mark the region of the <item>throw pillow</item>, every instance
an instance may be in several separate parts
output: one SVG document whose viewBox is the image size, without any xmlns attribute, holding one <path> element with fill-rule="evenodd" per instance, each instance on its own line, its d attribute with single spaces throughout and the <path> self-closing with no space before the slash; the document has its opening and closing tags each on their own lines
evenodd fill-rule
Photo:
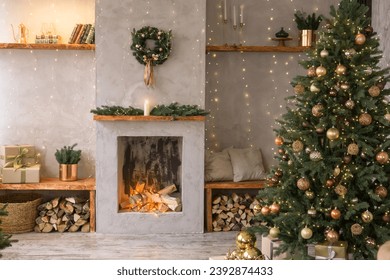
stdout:
<svg viewBox="0 0 390 280">
<path fill-rule="evenodd" d="M 205 179 L 207 182 L 214 181 L 233 181 L 233 171 L 228 150 L 226 149 L 221 152 L 216 152 L 212 153 L 206 150 L 205 169 Z"/>
<path fill-rule="evenodd" d="M 261 150 L 258 148 L 245 148 L 241 149 L 235 148 L 230 148 L 229 153 L 233 170 L 233 181 L 235 182 L 255 180 L 260 180 L 265 178 L 265 169 L 263 163 Z"/>
</svg>

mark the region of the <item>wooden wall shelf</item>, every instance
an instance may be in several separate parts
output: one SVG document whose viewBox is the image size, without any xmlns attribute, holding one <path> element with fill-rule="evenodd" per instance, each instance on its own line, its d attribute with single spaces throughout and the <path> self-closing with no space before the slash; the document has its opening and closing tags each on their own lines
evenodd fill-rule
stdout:
<svg viewBox="0 0 390 280">
<path fill-rule="evenodd" d="M 295 46 L 248 46 L 228 45 L 208 45 L 210 46 L 206 46 L 206 51 L 209 52 L 303 52 L 307 51 L 311 48 L 309 47 Z"/>
<path fill-rule="evenodd" d="M 95 45 L 93 44 L 35 44 L 31 43 L 31 44 L 9 43 L 0 43 L 0 49 L 26 49 L 47 50 L 95 50 Z"/>
<path fill-rule="evenodd" d="M 206 116 L 190 116 L 184 117 L 162 116 L 116 116 L 98 115 L 94 115 L 93 119 L 96 121 L 149 121 L 147 122 L 154 121 L 205 121 Z"/>
<path fill-rule="evenodd" d="M 41 178 L 39 183 L 8 184 L 0 184 L 0 190 L 4 190 L 33 191 L 40 190 L 73 191 L 89 191 L 90 215 L 90 232 L 95 232 L 96 228 L 96 209 L 95 211 L 96 205 L 95 201 L 96 193 L 96 184 L 94 178 L 81 179 L 76 181 L 68 181 L 70 182 L 61 181 L 57 178 Z"/>
</svg>

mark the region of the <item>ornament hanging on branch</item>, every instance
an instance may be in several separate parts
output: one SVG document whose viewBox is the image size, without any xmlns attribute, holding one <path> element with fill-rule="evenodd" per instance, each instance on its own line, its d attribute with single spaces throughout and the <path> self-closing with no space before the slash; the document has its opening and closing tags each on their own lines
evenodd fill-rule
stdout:
<svg viewBox="0 0 390 280">
<path fill-rule="evenodd" d="M 303 143 L 299 140 L 295 140 L 292 144 L 292 148 L 295 153 L 298 153 L 302 151 L 304 147 Z"/>
<path fill-rule="evenodd" d="M 367 126 L 371 124 L 372 123 L 372 119 L 371 115 L 367 113 L 364 113 L 360 115 L 358 119 L 359 123 L 363 126 Z"/>
<path fill-rule="evenodd" d="M 352 143 L 348 145 L 347 151 L 349 155 L 358 155 L 359 151 L 359 147 L 356 143 Z"/>
<path fill-rule="evenodd" d="M 339 233 L 336 231 L 332 229 L 326 232 L 326 237 L 327 241 L 329 241 L 331 243 L 337 242 L 339 239 Z"/>
<path fill-rule="evenodd" d="M 133 50 L 133 54 L 139 63 L 145 65 L 144 74 L 144 81 L 146 86 L 150 87 L 154 85 L 154 78 L 153 67 L 157 65 L 162 64 L 167 60 L 170 54 L 171 50 L 171 45 L 172 33 L 170 29 L 168 32 L 162 30 L 155 27 L 145 26 L 138 30 L 133 29 L 132 36 L 133 41 L 131 46 L 131 50 Z M 150 46 L 147 45 L 150 43 Z"/>
<path fill-rule="evenodd" d="M 376 157 L 376 161 L 381 164 L 386 164 L 388 162 L 389 158 L 389 156 L 387 152 L 383 151 L 382 151 L 378 153 L 377 153 Z"/>
<path fill-rule="evenodd" d="M 380 91 L 381 91 L 379 87 L 377 86 L 371 86 L 368 91 L 370 96 L 375 97 L 379 96 L 380 95 Z"/>
<path fill-rule="evenodd" d="M 344 53 L 347 58 L 350 59 L 355 55 L 356 55 L 356 50 L 352 48 L 351 49 L 345 50 L 345 51 Z"/>
<path fill-rule="evenodd" d="M 306 225 L 301 231 L 301 237 L 304 239 L 309 239 L 313 236 L 313 232 L 310 228 L 309 229 Z"/>
<path fill-rule="evenodd" d="M 336 128 L 333 127 L 328 129 L 326 135 L 329 140 L 335 140 L 339 138 L 340 134 L 339 135 L 339 130 Z"/>
<path fill-rule="evenodd" d="M 346 66 L 342 65 L 343 64 L 338 64 L 338 66 L 337 66 L 335 71 L 337 75 L 344 75 L 346 74 L 346 70 L 347 70 Z"/>
<path fill-rule="evenodd" d="M 366 41 L 366 36 L 363 34 L 359 32 L 355 37 L 355 44 L 359 45 L 363 45 Z"/>
<path fill-rule="evenodd" d="M 305 89 L 303 85 L 301 84 L 297 84 L 294 88 L 294 91 L 296 94 L 300 94 L 304 93 Z"/>
<path fill-rule="evenodd" d="M 372 222 L 373 218 L 373 214 L 369 211 L 367 210 L 361 214 L 362 221 L 365 223 L 369 223 Z"/>
<path fill-rule="evenodd" d="M 306 178 L 300 178 L 297 182 L 297 186 L 300 190 L 305 191 L 309 189 L 310 187 L 310 183 L 308 179 Z"/>
<path fill-rule="evenodd" d="M 375 189 L 375 194 L 379 196 L 382 199 L 386 198 L 386 197 L 388 193 L 387 188 L 381 185 L 379 187 L 378 185 Z"/>
<path fill-rule="evenodd" d="M 351 231 L 353 235 L 360 235 L 362 233 L 363 229 L 361 225 L 357 223 L 353 224 L 351 227 Z"/>
<path fill-rule="evenodd" d="M 330 56 L 329 55 L 329 54 L 328 50 L 324 49 L 320 52 L 320 56 L 323 58 Z"/>
<path fill-rule="evenodd" d="M 348 99 L 345 103 L 346 108 L 351 110 L 355 107 L 355 103 L 352 99 Z"/>
<path fill-rule="evenodd" d="M 321 65 L 322 66 L 317 67 L 316 70 L 316 74 L 318 77 L 325 76 L 327 72 L 326 68 Z"/>
<path fill-rule="evenodd" d="M 309 77 L 315 77 L 316 75 L 316 68 L 313 66 L 309 68 L 308 67 L 307 74 Z"/>
</svg>

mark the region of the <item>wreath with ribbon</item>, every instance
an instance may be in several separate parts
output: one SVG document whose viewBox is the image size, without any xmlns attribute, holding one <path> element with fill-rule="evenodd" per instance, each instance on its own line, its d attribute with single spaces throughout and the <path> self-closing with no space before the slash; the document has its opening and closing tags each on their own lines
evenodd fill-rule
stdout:
<svg viewBox="0 0 390 280">
<path fill-rule="evenodd" d="M 145 85 L 150 86 L 154 84 L 153 70 L 153 66 L 159 65 L 164 63 L 168 58 L 170 54 L 171 50 L 171 45 L 172 33 L 170 29 L 168 32 L 162 30 L 155 27 L 145 26 L 138 30 L 133 29 L 132 36 L 132 41 L 131 50 L 133 50 L 133 54 L 139 63 L 145 65 L 144 78 Z M 154 41 L 154 47 L 152 48 L 147 47 L 147 40 L 151 40 Z"/>
</svg>

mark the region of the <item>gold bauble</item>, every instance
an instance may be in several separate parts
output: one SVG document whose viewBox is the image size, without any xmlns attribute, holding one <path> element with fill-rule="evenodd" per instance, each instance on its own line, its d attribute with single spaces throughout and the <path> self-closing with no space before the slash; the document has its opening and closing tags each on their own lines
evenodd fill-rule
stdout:
<svg viewBox="0 0 390 280">
<path fill-rule="evenodd" d="M 313 191 L 308 190 L 305 192 L 305 196 L 310 200 L 314 199 L 315 195 Z"/>
<path fill-rule="evenodd" d="M 253 248 L 248 248 L 243 252 L 242 256 L 242 260 L 265 260 L 265 258 L 261 251 L 257 248 L 255 247 L 251 247 Z"/>
<path fill-rule="evenodd" d="M 390 223 L 390 215 L 387 211 L 382 217 L 382 219 L 383 221 L 388 223 L 389 221 Z"/>
<path fill-rule="evenodd" d="M 348 83 L 344 83 L 340 85 L 340 88 L 344 90 L 345 91 L 349 89 L 350 87 Z"/>
<path fill-rule="evenodd" d="M 327 57 L 329 54 L 329 52 L 325 49 L 324 49 L 320 52 L 320 56 L 323 58 Z"/>
<path fill-rule="evenodd" d="M 275 175 L 278 177 L 282 177 L 283 175 L 283 171 L 281 169 L 277 169 L 275 172 Z"/>
<path fill-rule="evenodd" d="M 236 242 L 237 248 L 244 249 L 251 247 L 254 247 L 256 242 L 256 238 L 255 234 L 251 233 L 247 231 L 242 231 L 238 233 L 236 237 Z"/>
<path fill-rule="evenodd" d="M 341 170 L 338 166 L 334 169 L 333 173 L 334 174 L 332 175 L 336 177 L 340 174 Z"/>
<path fill-rule="evenodd" d="M 370 223 L 373 219 L 373 214 L 369 211 L 368 210 L 364 211 L 361 215 L 361 219 L 362 217 L 363 222 L 368 223 Z"/>
<path fill-rule="evenodd" d="M 341 213 L 339 209 L 335 208 L 336 209 L 332 209 L 330 213 L 330 215 L 333 219 L 337 220 L 340 219 L 341 215 Z"/>
<path fill-rule="evenodd" d="M 269 215 L 270 213 L 270 208 L 267 206 L 263 206 L 261 210 L 261 214 L 265 216 Z"/>
<path fill-rule="evenodd" d="M 363 45 L 366 41 L 366 36 L 363 34 L 359 32 L 355 37 L 355 44 L 359 45 Z"/>
<path fill-rule="evenodd" d="M 259 204 L 255 204 L 253 207 L 253 211 L 256 216 L 258 214 L 261 213 L 262 206 Z"/>
<path fill-rule="evenodd" d="M 326 238 L 328 242 L 333 243 L 338 241 L 339 239 L 339 233 L 337 231 L 333 230 L 329 230 L 326 234 Z"/>
<path fill-rule="evenodd" d="M 351 227 L 351 231 L 353 235 L 360 235 L 362 233 L 363 229 L 361 225 L 357 223 L 353 224 Z"/>
<path fill-rule="evenodd" d="M 326 187 L 328 188 L 332 188 L 334 185 L 335 181 L 332 179 L 328 179 L 326 182 Z"/>
<path fill-rule="evenodd" d="M 351 155 L 358 155 L 359 151 L 359 147 L 356 143 L 352 143 L 350 144 L 349 144 L 347 149 L 347 153 Z"/>
<path fill-rule="evenodd" d="M 316 76 L 316 69 L 313 65 L 313 67 L 308 68 L 307 74 L 309 77 L 313 77 Z"/>
<path fill-rule="evenodd" d="M 325 109 L 324 108 L 322 104 L 317 104 L 313 106 L 312 111 L 313 116 L 317 117 L 321 117 L 323 114 L 323 112 L 321 112 Z"/>
<path fill-rule="evenodd" d="M 305 191 L 309 189 L 310 187 L 310 183 L 308 179 L 306 178 L 300 178 L 297 182 L 297 186 L 300 190 Z"/>
<path fill-rule="evenodd" d="M 390 122 L 390 114 L 388 113 L 386 113 L 384 117 L 385 117 L 386 120 Z"/>
<path fill-rule="evenodd" d="M 269 231 L 269 236 L 272 238 L 278 238 L 278 237 L 280 233 L 280 229 L 276 227 L 272 227 Z"/>
<path fill-rule="evenodd" d="M 311 92 L 316 93 L 320 92 L 320 90 L 315 84 L 311 84 L 310 89 Z"/>
<path fill-rule="evenodd" d="M 301 237 L 304 239 L 310 239 L 312 237 L 313 233 L 311 229 L 306 226 L 304 226 L 306 227 L 301 230 Z"/>
<path fill-rule="evenodd" d="M 367 237 L 365 240 L 366 243 L 369 247 L 374 248 L 375 248 L 376 244 L 376 243 L 375 239 L 371 238 L 372 237 Z"/>
<path fill-rule="evenodd" d="M 314 207 L 310 207 L 312 208 L 308 209 L 307 214 L 313 217 L 316 216 L 317 212 L 315 208 Z"/>
<path fill-rule="evenodd" d="M 302 142 L 299 140 L 295 140 L 292 144 L 292 148 L 294 152 L 298 153 L 302 151 L 304 146 Z"/>
<path fill-rule="evenodd" d="M 348 191 L 346 187 L 343 185 L 340 184 L 336 186 L 334 190 L 336 194 L 338 194 L 340 196 L 344 196 L 346 195 Z"/>
<path fill-rule="evenodd" d="M 322 66 L 320 66 L 316 68 L 316 75 L 319 77 L 326 75 L 327 71 L 326 68 L 321 65 Z"/>
<path fill-rule="evenodd" d="M 278 136 L 275 138 L 275 143 L 278 147 L 279 146 L 283 145 L 284 141 L 282 137 Z"/>
<path fill-rule="evenodd" d="M 377 153 L 376 157 L 376 161 L 381 164 L 386 164 L 388 162 L 389 158 L 389 156 L 387 152 L 383 151 L 382 151 L 378 153 Z"/>
<path fill-rule="evenodd" d="M 305 89 L 303 85 L 299 84 L 298 84 L 294 87 L 294 91 L 296 94 L 300 94 L 304 93 Z"/>
<path fill-rule="evenodd" d="M 320 134 L 324 133 L 324 128 L 322 127 L 317 127 L 316 130 L 317 133 Z"/>
<path fill-rule="evenodd" d="M 348 99 L 345 103 L 346 108 L 351 109 L 351 110 L 355 107 L 355 103 L 352 99 Z"/>
<path fill-rule="evenodd" d="M 372 35 L 372 34 L 374 30 L 372 26 L 368 26 L 364 28 L 364 32 L 369 36 Z"/>
<path fill-rule="evenodd" d="M 380 91 L 381 91 L 379 87 L 377 86 L 371 86 L 368 91 L 370 96 L 375 97 L 379 96 L 380 95 Z"/>
<path fill-rule="evenodd" d="M 326 135 L 329 140 L 335 140 L 339 138 L 340 134 L 339 135 L 339 130 L 336 128 L 332 127 L 327 130 Z"/>
<path fill-rule="evenodd" d="M 352 161 L 352 157 L 349 155 L 345 155 L 343 158 L 343 162 L 346 164 L 348 164 Z"/>
<path fill-rule="evenodd" d="M 381 185 L 379 187 L 378 185 L 375 189 L 375 194 L 379 196 L 382 199 L 386 198 L 387 194 L 388 196 L 388 192 L 387 188 Z"/>
<path fill-rule="evenodd" d="M 358 120 L 361 125 L 366 126 L 370 125 L 372 122 L 372 118 L 370 114 L 366 113 L 362 113 L 359 117 Z"/>
<path fill-rule="evenodd" d="M 335 89 L 331 89 L 329 92 L 329 95 L 333 97 L 337 96 L 337 91 Z"/>
<path fill-rule="evenodd" d="M 336 68 L 335 70 L 336 74 L 340 75 L 344 75 L 346 74 L 346 70 L 347 70 L 346 66 L 339 64 Z"/>
<path fill-rule="evenodd" d="M 309 156 L 310 160 L 314 161 L 318 161 L 322 160 L 322 156 L 320 152 L 316 151 L 312 151 L 314 152 L 311 152 Z"/>
<path fill-rule="evenodd" d="M 234 250 L 232 252 L 227 254 L 226 257 L 227 260 L 242 260 L 242 255 L 243 257 L 244 250 L 238 249 Z"/>
<path fill-rule="evenodd" d="M 270 208 L 270 212 L 274 214 L 278 214 L 280 210 L 280 204 L 274 202 L 269 208 Z"/>
</svg>

